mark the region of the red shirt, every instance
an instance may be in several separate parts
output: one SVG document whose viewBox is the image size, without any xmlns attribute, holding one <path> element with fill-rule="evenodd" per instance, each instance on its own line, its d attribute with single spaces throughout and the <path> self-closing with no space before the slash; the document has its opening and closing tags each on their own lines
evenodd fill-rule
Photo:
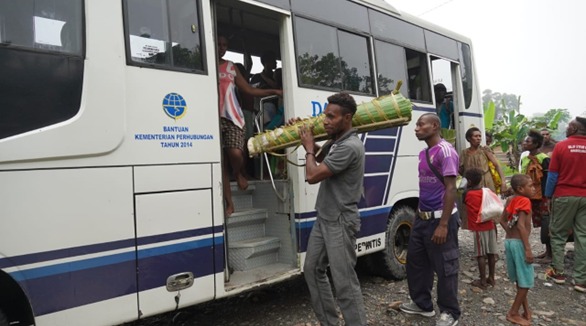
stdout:
<svg viewBox="0 0 586 326">
<path fill-rule="evenodd" d="M 509 221 L 511 219 L 513 215 L 517 214 L 520 212 L 524 212 L 529 215 L 529 218 L 531 218 L 532 210 L 532 205 L 530 199 L 526 197 L 522 196 L 516 196 L 511 199 L 511 200 L 506 208 L 505 208 L 508 214 L 509 213 L 508 217 Z"/>
<path fill-rule="evenodd" d="M 483 193 L 482 189 L 475 189 L 473 190 L 468 190 L 466 195 L 465 200 L 467 210 L 468 226 L 469 231 L 488 231 L 496 228 L 495 221 L 489 221 L 482 223 L 476 223 L 479 214 L 482 203 L 482 199 Z"/>
<path fill-rule="evenodd" d="M 559 174 L 553 197 L 563 197 L 567 196 L 586 197 L 586 170 L 584 166 L 586 163 L 586 136 L 571 135 L 565 140 L 559 142 L 555 145 L 549 167 L 549 172 L 555 172 Z"/>
</svg>

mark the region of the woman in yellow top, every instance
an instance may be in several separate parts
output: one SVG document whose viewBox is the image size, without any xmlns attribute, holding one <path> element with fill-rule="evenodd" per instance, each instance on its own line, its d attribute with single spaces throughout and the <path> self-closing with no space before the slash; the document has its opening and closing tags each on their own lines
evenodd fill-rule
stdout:
<svg viewBox="0 0 586 326">
<path fill-rule="evenodd" d="M 490 189 L 496 193 L 503 193 L 507 190 L 505 182 L 501 181 L 506 179 L 497 159 L 491 151 L 481 145 L 482 135 L 481 131 L 477 127 L 473 127 L 468 129 L 465 135 L 467 140 L 470 144 L 469 148 L 463 150 L 460 155 L 460 164 L 459 171 L 460 175 L 464 175 L 465 171 L 471 168 L 479 168 L 483 173 L 481 185 Z M 495 185 L 495 181 L 489 165 L 489 161 L 493 165 L 500 179 L 500 184 Z"/>
</svg>

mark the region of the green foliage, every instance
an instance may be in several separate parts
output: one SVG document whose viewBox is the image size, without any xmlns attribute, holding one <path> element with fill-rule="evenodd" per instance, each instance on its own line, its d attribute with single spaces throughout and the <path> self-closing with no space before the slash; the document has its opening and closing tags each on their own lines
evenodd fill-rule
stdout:
<svg viewBox="0 0 586 326">
<path fill-rule="evenodd" d="M 484 115 L 484 123 L 486 130 L 490 130 L 492 129 L 495 118 L 496 109 L 495 104 L 491 99 L 488 103 L 484 103 L 483 107 Z"/>
<path fill-rule="evenodd" d="M 494 94 L 487 90 L 483 99 L 489 99 L 484 103 L 485 125 L 486 129 L 491 131 L 493 135 L 493 146 L 499 146 L 504 153 L 508 153 L 509 165 L 513 170 L 517 168 L 519 159 L 521 152 L 521 144 L 530 129 L 538 129 L 547 128 L 551 130 L 557 130 L 559 123 L 572 120 L 568 110 L 564 109 L 550 109 L 544 116 L 531 119 L 520 113 L 521 97 L 516 97 L 515 101 L 511 101 L 510 95 L 500 96 L 500 105 L 495 105 L 492 98 L 486 95 Z M 495 117 L 499 107 L 502 115 L 499 117 Z"/>
</svg>

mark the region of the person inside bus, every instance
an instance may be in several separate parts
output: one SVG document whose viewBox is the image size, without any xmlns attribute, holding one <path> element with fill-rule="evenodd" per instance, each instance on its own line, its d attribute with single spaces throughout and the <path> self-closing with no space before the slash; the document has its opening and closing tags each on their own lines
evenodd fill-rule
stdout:
<svg viewBox="0 0 586 326">
<path fill-rule="evenodd" d="M 278 85 L 274 78 L 274 71 L 277 65 L 276 56 L 273 51 L 264 51 L 261 55 L 260 59 L 264 69 L 259 73 L 253 75 L 250 80 L 250 84 L 255 88 L 268 89 L 279 89 Z M 278 99 L 271 99 L 273 100 L 268 100 L 263 103 L 263 125 L 266 127 L 277 113 Z"/>
<path fill-rule="evenodd" d="M 233 175 L 236 180 L 239 189 L 245 190 L 248 186 L 248 182 L 246 178 L 242 173 L 244 161 L 244 137 L 245 123 L 244 116 L 236 95 L 236 86 L 241 92 L 257 97 L 264 97 L 272 95 L 283 96 L 282 90 L 276 89 L 265 89 L 255 88 L 250 85 L 231 61 L 223 59 L 228 47 L 228 38 L 220 34 L 217 39 L 219 82 L 219 111 L 220 115 L 222 147 L 224 151 L 224 157 L 222 169 L 224 199 L 226 205 L 225 210 L 226 216 L 230 216 L 234 211 L 234 205 L 230 185 L 229 171 L 228 162 Z"/>
<path fill-rule="evenodd" d="M 440 118 L 441 122 L 441 128 L 448 128 L 453 127 L 452 119 L 454 110 L 452 98 L 447 96 L 447 90 L 444 84 L 440 83 L 434 85 L 434 89 L 436 104 L 436 109 L 437 113 Z"/>
</svg>

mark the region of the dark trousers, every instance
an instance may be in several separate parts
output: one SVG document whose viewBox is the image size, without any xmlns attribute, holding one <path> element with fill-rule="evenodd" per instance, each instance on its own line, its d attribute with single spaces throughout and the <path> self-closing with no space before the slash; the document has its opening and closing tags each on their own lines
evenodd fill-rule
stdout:
<svg viewBox="0 0 586 326">
<path fill-rule="evenodd" d="M 448 226 L 448 234 L 445 244 L 437 245 L 431 241 L 434 232 L 439 223 L 439 218 L 425 221 L 416 216 L 412 229 L 409 241 L 406 270 L 410 297 L 420 308 L 426 311 L 433 311 L 433 306 L 431 292 L 433 287 L 434 273 L 437 274 L 437 302 L 440 312 L 447 312 L 457 321 L 461 313 L 457 297 L 458 291 L 459 253 L 458 243 L 459 213 L 457 212 L 451 216 Z"/>
</svg>

